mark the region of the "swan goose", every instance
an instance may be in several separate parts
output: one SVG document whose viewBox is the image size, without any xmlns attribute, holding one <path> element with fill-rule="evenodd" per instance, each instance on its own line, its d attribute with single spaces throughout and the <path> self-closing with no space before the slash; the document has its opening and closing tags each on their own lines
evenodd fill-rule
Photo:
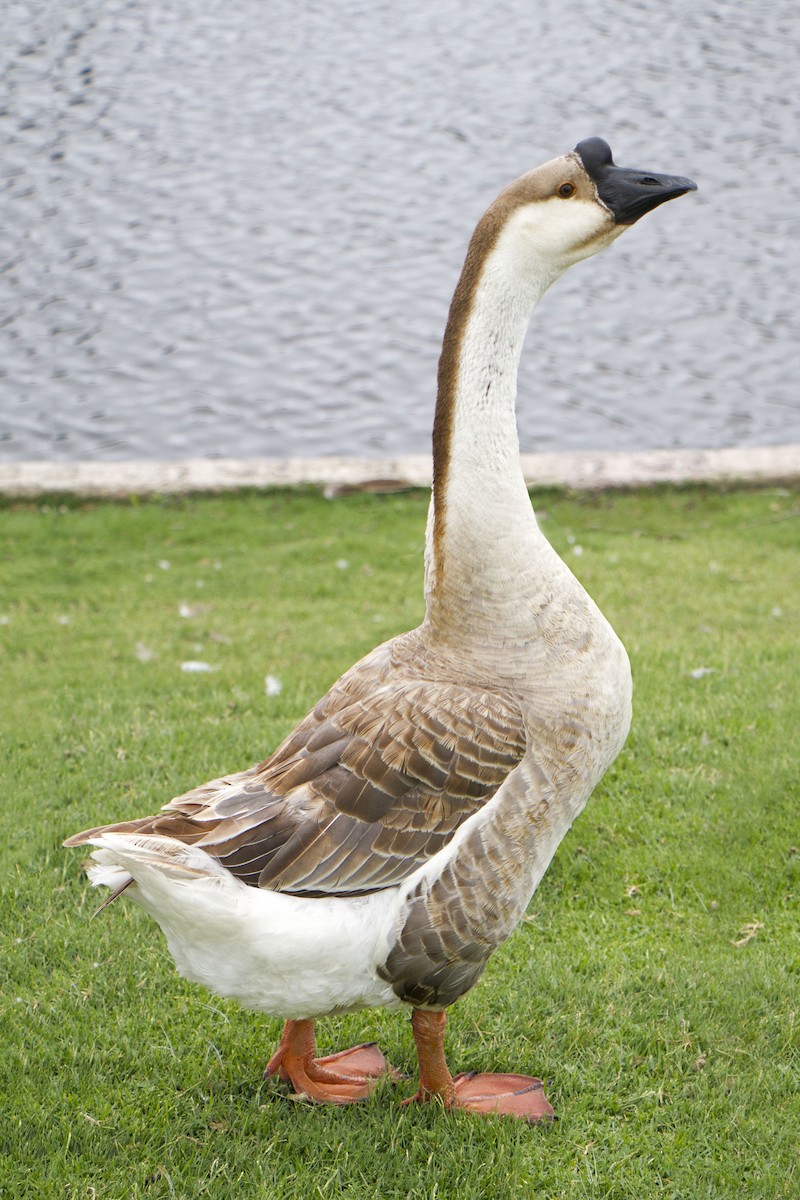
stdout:
<svg viewBox="0 0 800 1200">
<path fill-rule="evenodd" d="M 618 168 L 603 140 L 593 137 L 507 186 L 476 227 L 453 299 L 440 358 L 433 442 L 433 486 L 425 553 L 426 615 L 421 626 L 376 648 L 342 676 L 274 753 L 257 767 L 209 782 L 173 800 L 157 815 L 86 830 L 64 844 L 95 846 L 88 872 L 92 882 L 126 894 L 157 919 L 180 974 L 250 1008 L 285 1019 L 281 1043 L 266 1068 L 312 1100 L 341 1104 L 367 1097 L 379 1075 L 395 1074 L 371 1043 L 319 1058 L 314 1035 L 314 1018 L 375 1006 L 410 1008 L 419 1065 L 418 1102 L 440 1097 L 446 1107 L 509 1114 L 534 1122 L 553 1113 L 538 1079 L 522 1075 L 450 1074 L 444 1055 L 445 1010 L 477 982 L 491 954 L 513 931 L 563 837 L 625 741 L 631 717 L 631 677 L 626 651 L 594 603 L 539 531 L 520 467 L 515 412 L 517 366 L 532 310 L 563 270 L 604 248 L 645 213 L 697 186 L 689 179 Z"/>
</svg>

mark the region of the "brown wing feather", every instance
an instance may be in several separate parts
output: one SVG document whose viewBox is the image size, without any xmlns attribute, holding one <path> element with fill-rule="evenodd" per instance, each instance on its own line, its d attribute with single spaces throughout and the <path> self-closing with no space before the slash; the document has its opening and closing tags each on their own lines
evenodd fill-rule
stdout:
<svg viewBox="0 0 800 1200">
<path fill-rule="evenodd" d="M 155 817 L 104 828 L 158 833 L 199 844 L 247 884 L 297 894 L 358 894 L 397 884 L 446 844 L 460 824 L 488 800 L 524 754 L 525 738 L 520 710 L 508 693 L 447 681 L 401 678 L 373 656 L 343 676 L 268 760 L 241 774 L 209 783 L 172 801 Z M 94 830 L 71 840 L 85 841 Z"/>
</svg>

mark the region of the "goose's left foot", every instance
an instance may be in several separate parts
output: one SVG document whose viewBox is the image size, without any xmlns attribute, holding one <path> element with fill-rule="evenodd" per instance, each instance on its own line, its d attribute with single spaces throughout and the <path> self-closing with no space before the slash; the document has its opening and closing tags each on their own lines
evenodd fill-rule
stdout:
<svg viewBox="0 0 800 1200">
<path fill-rule="evenodd" d="M 482 1074 L 471 1072 L 452 1077 L 446 1063 L 443 1046 L 446 1021 L 446 1013 L 415 1009 L 412 1015 L 412 1026 L 419 1062 L 420 1086 L 416 1095 L 403 1103 L 426 1102 L 437 1096 L 447 1108 L 461 1108 L 478 1113 L 514 1116 L 534 1123 L 555 1117 L 554 1111 L 544 1094 L 542 1080 L 515 1074 Z"/>
<path fill-rule="evenodd" d="M 468 1072 L 454 1077 L 454 1106 L 481 1113 L 516 1116 L 532 1123 L 553 1118 L 555 1113 L 544 1093 L 544 1086 L 541 1079 L 515 1074 L 483 1074 Z"/>
<path fill-rule="evenodd" d="M 279 1047 L 268 1063 L 263 1077 L 277 1075 L 282 1081 L 292 1084 L 295 1094 L 322 1103 L 347 1104 L 368 1098 L 380 1077 L 399 1078 L 398 1073 L 391 1068 L 376 1044 L 367 1043 L 321 1058 L 317 1057 L 313 1020 L 289 1021 L 285 1023 Z"/>
</svg>

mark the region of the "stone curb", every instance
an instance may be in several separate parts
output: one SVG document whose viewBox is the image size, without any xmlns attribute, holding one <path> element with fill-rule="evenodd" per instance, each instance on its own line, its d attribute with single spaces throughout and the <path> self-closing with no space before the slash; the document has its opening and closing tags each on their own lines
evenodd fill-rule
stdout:
<svg viewBox="0 0 800 1200">
<path fill-rule="evenodd" d="M 91 497 L 120 497 L 138 495 L 228 491 L 246 487 L 265 488 L 304 485 L 320 485 L 332 496 L 343 490 L 389 491 L 401 487 L 430 487 L 432 463 L 427 455 L 380 459 L 333 457 L 286 459 L 191 459 L 169 462 L 147 461 L 95 462 L 38 462 L 0 463 L 0 494 L 15 497 L 33 497 L 48 493 L 70 493 Z M 766 447 L 705 450 L 656 450 L 628 453 L 620 452 L 531 454 L 522 456 L 523 469 L 528 486 L 561 486 L 581 491 L 696 482 L 721 483 L 776 483 L 800 480 L 800 445 Z"/>
</svg>

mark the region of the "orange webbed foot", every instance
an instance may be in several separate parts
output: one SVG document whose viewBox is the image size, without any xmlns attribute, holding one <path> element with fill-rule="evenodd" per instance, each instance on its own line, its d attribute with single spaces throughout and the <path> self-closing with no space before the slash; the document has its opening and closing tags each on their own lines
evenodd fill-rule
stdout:
<svg viewBox="0 0 800 1200">
<path fill-rule="evenodd" d="M 320 1058 L 316 1057 L 316 1045 L 312 1020 L 286 1022 L 279 1047 L 267 1065 L 264 1077 L 275 1075 L 293 1087 L 295 1097 L 309 1099 L 320 1103 L 349 1104 L 365 1099 L 370 1095 L 381 1078 L 398 1079 L 400 1075 L 386 1061 L 376 1043 L 366 1043 Z"/>
<path fill-rule="evenodd" d="M 395 1082 L 403 1078 L 402 1073 L 388 1063 L 376 1042 L 358 1045 L 315 1060 L 316 1065 L 355 1079 L 366 1080 L 376 1080 L 386 1077 Z"/>
<path fill-rule="evenodd" d="M 479 1113 L 514 1116 L 533 1123 L 554 1118 L 555 1113 L 544 1093 L 544 1085 L 541 1079 L 517 1074 L 492 1074 L 469 1072 L 455 1076 L 453 1106 Z"/>
<path fill-rule="evenodd" d="M 544 1093 L 544 1085 L 540 1079 L 516 1074 L 486 1074 L 468 1071 L 453 1078 L 452 1088 L 442 1092 L 432 1092 L 421 1089 L 411 1098 L 403 1101 L 404 1107 L 415 1103 L 430 1102 L 436 1095 L 447 1109 L 462 1109 L 480 1114 L 513 1116 L 533 1124 L 554 1119 L 555 1113 Z"/>
<path fill-rule="evenodd" d="M 420 1086 L 415 1096 L 404 1103 L 428 1102 L 437 1097 L 446 1109 L 460 1109 L 483 1114 L 512 1116 L 534 1123 L 554 1118 L 554 1111 L 544 1093 L 541 1079 L 517 1074 L 495 1074 L 468 1072 L 452 1077 L 446 1062 L 443 1048 L 446 1019 L 445 1011 L 415 1009 L 412 1015 L 412 1025 L 419 1062 Z"/>
</svg>

